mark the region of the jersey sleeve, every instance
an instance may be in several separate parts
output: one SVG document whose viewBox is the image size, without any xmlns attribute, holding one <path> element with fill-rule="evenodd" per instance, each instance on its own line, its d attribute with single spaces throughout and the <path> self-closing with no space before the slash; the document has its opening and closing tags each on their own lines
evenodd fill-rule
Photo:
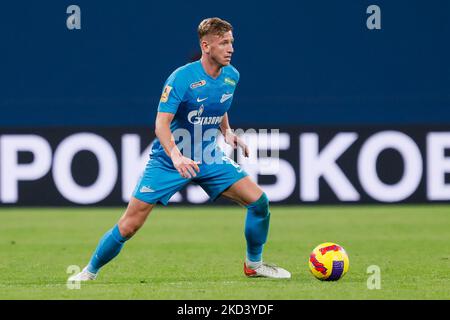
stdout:
<svg viewBox="0 0 450 320">
<path fill-rule="evenodd" d="M 175 71 L 167 80 L 164 86 L 158 107 L 158 112 L 163 112 L 176 113 L 178 109 L 179 104 L 183 101 L 184 96 L 188 88 L 187 83 L 180 72 Z"/>
<path fill-rule="evenodd" d="M 240 73 L 234 66 L 230 65 L 230 68 L 231 72 L 230 70 L 232 80 L 234 81 L 234 85 L 237 85 L 240 79 Z"/>
</svg>

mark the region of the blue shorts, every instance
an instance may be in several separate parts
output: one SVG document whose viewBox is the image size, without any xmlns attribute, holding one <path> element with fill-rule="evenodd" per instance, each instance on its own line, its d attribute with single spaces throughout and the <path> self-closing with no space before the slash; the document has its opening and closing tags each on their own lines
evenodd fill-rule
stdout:
<svg viewBox="0 0 450 320">
<path fill-rule="evenodd" d="M 152 204 L 160 203 L 167 205 L 171 197 L 191 182 L 199 184 L 209 196 L 211 201 L 215 201 L 220 195 L 223 192 L 236 182 L 248 175 L 239 165 L 229 158 L 224 156 L 225 161 L 220 163 L 206 164 L 199 164 L 200 171 L 196 177 L 188 179 L 181 176 L 179 172 L 167 160 L 158 158 L 150 158 L 143 173 L 139 179 L 133 194 L 134 197 L 144 202 Z"/>
</svg>

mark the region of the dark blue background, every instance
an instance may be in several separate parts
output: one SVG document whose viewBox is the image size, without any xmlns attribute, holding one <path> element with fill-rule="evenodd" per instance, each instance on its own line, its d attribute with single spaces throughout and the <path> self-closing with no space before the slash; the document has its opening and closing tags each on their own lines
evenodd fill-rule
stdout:
<svg viewBox="0 0 450 320">
<path fill-rule="evenodd" d="M 157 105 L 164 81 L 175 68 L 188 62 L 199 52 L 196 28 L 204 17 L 218 16 L 230 21 L 235 29 L 235 54 L 232 62 L 242 74 L 230 112 L 231 126 L 243 125 L 275 127 L 279 125 L 412 124 L 450 124 L 450 2 L 446 0 L 419 1 L 401 0 L 377 1 L 225 1 L 124 1 L 76 0 L 20 1 L 2 3 L 0 17 L 1 48 L 0 53 L 0 126 L 153 126 Z M 70 31 L 66 28 L 66 7 L 74 3 L 81 7 L 82 30 Z M 372 4 L 380 5 L 382 15 L 382 29 L 371 31 L 366 28 L 366 8 Z"/>
</svg>

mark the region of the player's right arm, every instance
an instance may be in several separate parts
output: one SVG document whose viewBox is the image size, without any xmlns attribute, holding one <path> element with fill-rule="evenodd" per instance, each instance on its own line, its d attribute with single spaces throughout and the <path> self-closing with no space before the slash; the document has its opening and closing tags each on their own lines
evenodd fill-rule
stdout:
<svg viewBox="0 0 450 320">
<path fill-rule="evenodd" d="M 170 125 L 175 115 L 174 113 L 166 112 L 158 112 L 157 114 L 155 128 L 155 133 L 166 153 L 171 159 L 175 168 L 179 172 L 181 176 L 188 179 L 196 176 L 196 172 L 200 171 L 197 163 L 191 159 L 183 156 L 176 144 L 174 137 L 170 129 Z"/>
</svg>

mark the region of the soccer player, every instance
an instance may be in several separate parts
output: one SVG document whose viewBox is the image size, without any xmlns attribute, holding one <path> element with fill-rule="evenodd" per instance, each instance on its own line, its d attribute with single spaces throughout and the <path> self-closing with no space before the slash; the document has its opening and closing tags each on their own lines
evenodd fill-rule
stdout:
<svg viewBox="0 0 450 320">
<path fill-rule="evenodd" d="M 230 128 L 227 112 L 232 102 L 234 91 L 239 80 L 239 73 L 230 63 L 233 52 L 233 41 L 232 26 L 227 22 L 218 18 L 208 18 L 199 23 L 198 32 L 202 54 L 200 60 L 185 65 L 175 70 L 166 81 L 159 104 L 155 128 L 156 139 L 153 143 L 149 160 L 143 173 L 139 180 L 125 212 L 116 225 L 102 237 L 87 266 L 79 273 L 69 278 L 70 281 L 86 281 L 95 279 L 101 267 L 117 256 L 126 241 L 130 239 L 140 228 L 155 205 L 159 203 L 166 205 L 172 196 L 191 182 L 197 183 L 205 190 L 213 201 L 220 196 L 230 199 L 247 208 L 245 227 L 245 235 L 247 246 L 244 268 L 245 275 L 249 277 L 290 278 L 290 273 L 284 269 L 264 263 L 262 257 L 263 247 L 267 239 L 270 215 L 268 198 L 262 190 L 239 165 L 226 156 L 216 144 L 216 136 L 222 132 L 226 142 L 235 148 L 240 148 L 245 156 L 248 157 L 248 147 Z M 207 130 L 217 131 L 209 139 L 205 138 Z M 198 131 L 204 134 L 198 139 Z"/>
</svg>

